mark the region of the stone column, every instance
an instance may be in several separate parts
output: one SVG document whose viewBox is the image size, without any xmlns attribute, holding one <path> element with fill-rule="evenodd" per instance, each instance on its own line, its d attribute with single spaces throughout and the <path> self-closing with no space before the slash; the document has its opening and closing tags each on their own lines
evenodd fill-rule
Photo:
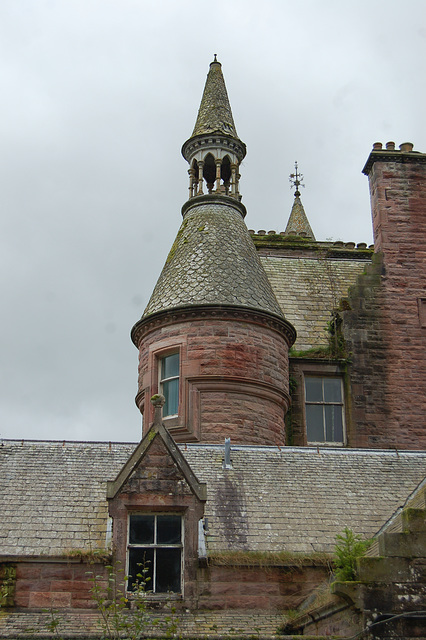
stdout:
<svg viewBox="0 0 426 640">
<path fill-rule="evenodd" d="M 216 192 L 219 193 L 220 191 L 221 168 L 221 161 L 220 159 L 216 159 Z"/>
<path fill-rule="evenodd" d="M 204 161 L 200 161 L 198 164 L 199 169 L 198 182 L 198 190 L 197 195 L 202 195 L 203 193 L 203 173 Z"/>
<path fill-rule="evenodd" d="M 195 170 L 192 166 L 189 170 L 188 168 L 188 173 L 190 178 L 189 183 L 189 196 L 190 200 L 193 197 L 194 193 L 195 174 Z"/>
</svg>

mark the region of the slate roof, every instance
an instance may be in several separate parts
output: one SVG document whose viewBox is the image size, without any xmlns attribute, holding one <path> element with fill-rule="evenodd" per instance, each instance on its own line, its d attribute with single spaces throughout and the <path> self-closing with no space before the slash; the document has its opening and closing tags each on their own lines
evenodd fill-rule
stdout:
<svg viewBox="0 0 426 640">
<path fill-rule="evenodd" d="M 286 319 L 294 326 L 297 332 L 297 338 L 293 348 L 297 350 L 304 350 L 321 346 L 327 346 L 328 340 L 326 329 L 327 322 L 331 319 L 331 311 L 338 307 L 340 298 L 347 297 L 349 287 L 355 285 L 358 276 L 363 273 L 368 263 L 365 259 L 328 258 L 318 255 L 314 257 L 266 256 L 261 257 L 262 264 L 277 299 L 281 307 L 285 312 Z"/>
<path fill-rule="evenodd" d="M 283 235 L 298 235 L 315 240 L 315 237 L 307 217 L 302 203 L 300 197 L 296 195 L 285 231 Z"/>
<path fill-rule="evenodd" d="M 197 135 L 208 134 L 217 132 L 237 138 L 238 138 L 234 122 L 220 63 L 215 60 L 210 66 L 195 126 L 191 138 Z"/>
<path fill-rule="evenodd" d="M 220 305 L 235 305 L 269 312 L 282 317 L 282 313 L 260 261 L 252 240 L 239 210 L 230 204 L 226 204 L 226 200 L 206 196 L 200 199 L 200 203 L 190 209 L 186 214 L 142 318 L 157 312 L 179 307 L 209 304 Z"/>
<path fill-rule="evenodd" d="M 200 481 L 207 483 L 208 550 L 244 549 L 255 550 L 286 550 L 296 552 L 331 551 L 335 536 L 346 526 L 367 536 L 374 534 L 415 489 L 426 474 L 426 452 L 395 452 L 374 450 L 291 448 L 234 446 L 231 451 L 232 469 L 223 469 L 224 448 L 217 445 L 181 445 L 181 450 Z M 0 450 L 0 555 L 59 555 L 75 549 L 105 548 L 107 537 L 106 480 L 113 480 L 135 448 L 136 443 L 54 442 L 4 440 Z"/>
</svg>

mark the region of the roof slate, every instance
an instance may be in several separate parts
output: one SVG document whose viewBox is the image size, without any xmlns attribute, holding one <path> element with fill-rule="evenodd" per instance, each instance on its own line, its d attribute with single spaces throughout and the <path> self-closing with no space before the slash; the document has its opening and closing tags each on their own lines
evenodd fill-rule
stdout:
<svg viewBox="0 0 426 640">
<path fill-rule="evenodd" d="M 297 338 L 294 347 L 297 351 L 328 345 L 327 323 L 330 319 L 332 310 L 338 307 L 340 298 L 347 296 L 349 287 L 355 285 L 358 277 L 365 269 L 368 262 L 364 259 L 331 259 L 318 255 L 314 257 L 284 257 L 262 256 L 261 261 L 270 283 L 281 308 L 285 311 L 286 319 L 293 324 L 297 332 Z"/>
<path fill-rule="evenodd" d="M 232 469 L 223 469 L 224 447 L 210 445 L 181 445 L 181 450 L 200 481 L 207 483 L 207 501 L 205 511 L 209 523 L 207 543 L 209 552 L 236 549 L 305 552 L 332 550 L 335 536 L 346 526 L 366 536 L 374 534 L 418 485 L 426 473 L 426 452 L 389 452 L 364 450 L 256 447 L 234 446 L 231 451 Z M 0 555 L 60 555 L 75 549 L 105 548 L 107 534 L 106 480 L 113 480 L 136 447 L 136 443 L 52 442 L 5 440 L 0 448 L 0 514 Z"/>
<path fill-rule="evenodd" d="M 238 138 L 234 122 L 220 63 L 215 61 L 210 64 L 210 66 L 195 126 L 191 138 L 197 135 L 208 134 L 218 132 L 237 138 Z"/>
<path fill-rule="evenodd" d="M 173 308 L 209 304 L 235 305 L 269 312 L 282 317 L 282 312 L 261 264 L 252 240 L 239 210 L 231 205 L 223 202 L 205 201 L 191 208 L 186 214 L 142 318 L 154 313 Z"/>
<path fill-rule="evenodd" d="M 292 208 L 288 222 L 285 230 L 284 235 L 300 235 L 315 240 L 315 237 L 305 212 L 303 205 L 299 196 L 296 195 Z"/>
</svg>

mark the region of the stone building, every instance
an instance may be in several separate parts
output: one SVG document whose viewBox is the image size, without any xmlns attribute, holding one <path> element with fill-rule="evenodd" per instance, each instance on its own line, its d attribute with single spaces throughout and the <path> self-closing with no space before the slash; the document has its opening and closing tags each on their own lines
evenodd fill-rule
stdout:
<svg viewBox="0 0 426 640">
<path fill-rule="evenodd" d="M 424 350 L 426 325 L 425 248 L 426 155 L 413 150 L 413 145 L 375 144 L 363 170 L 370 182 L 375 245 L 316 241 L 301 201 L 296 170 L 295 199 L 285 232 L 248 231 L 239 187 L 240 165 L 247 148 L 237 135 L 219 61 L 211 63 L 194 131 L 181 150 L 189 165 L 189 198 L 182 208 L 182 223 L 143 316 L 132 329 L 132 339 L 140 354 L 136 403 L 144 418 L 141 443 L 3 441 L 1 446 L 0 531 L 0 637 L 16 638 L 31 634 L 94 637 L 103 635 L 93 591 L 93 575 L 101 591 L 106 586 L 110 567 L 127 575 L 119 589 L 129 604 L 126 620 L 133 615 L 135 575 L 143 565 L 150 582 L 143 599 L 164 622 L 172 604 L 178 611 L 179 635 L 269 635 L 285 625 L 293 632 L 353 634 L 376 620 L 375 634 L 393 634 L 390 617 L 409 622 L 411 636 L 421 637 L 417 614 L 425 608 L 424 480 L 426 471 L 425 386 Z M 363 591 L 348 584 L 329 587 L 334 539 L 346 526 L 364 538 L 377 537 L 360 569 Z M 167 635 L 163 627 L 149 627 L 144 628 L 149 637 Z M 399 621 L 399 637 L 410 637 Z"/>
</svg>

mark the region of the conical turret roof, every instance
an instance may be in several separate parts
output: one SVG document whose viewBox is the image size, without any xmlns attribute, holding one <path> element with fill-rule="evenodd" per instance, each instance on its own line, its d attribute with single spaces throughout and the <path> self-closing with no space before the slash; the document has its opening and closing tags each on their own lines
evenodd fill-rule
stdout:
<svg viewBox="0 0 426 640">
<path fill-rule="evenodd" d="M 215 55 L 215 59 L 210 65 L 202 98 L 195 126 L 191 137 L 219 132 L 226 135 L 238 138 L 234 122 L 220 63 L 217 61 Z"/>
<path fill-rule="evenodd" d="M 287 236 L 300 236 L 315 240 L 315 237 L 310 225 L 300 198 L 300 193 L 296 190 L 295 198 L 290 215 L 284 234 Z"/>
<path fill-rule="evenodd" d="M 183 221 L 142 319 L 152 314 L 174 308 L 205 305 L 229 305 L 248 308 L 271 313 L 282 318 L 284 317 L 276 299 L 241 214 L 242 204 L 232 202 L 231 198 L 202 196 L 186 203 L 191 205 L 187 210 Z"/>
</svg>

